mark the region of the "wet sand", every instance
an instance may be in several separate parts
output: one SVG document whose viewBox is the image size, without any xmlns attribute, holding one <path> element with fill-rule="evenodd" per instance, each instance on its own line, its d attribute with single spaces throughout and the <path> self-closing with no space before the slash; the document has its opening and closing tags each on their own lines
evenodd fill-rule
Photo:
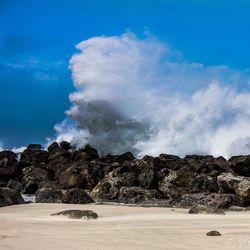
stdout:
<svg viewBox="0 0 250 250">
<path fill-rule="evenodd" d="M 27 204 L 0 208 L 0 250 L 114 250 L 123 250 L 125 249 L 134 250 L 170 249 L 168 250 L 181 249 L 197 249 L 201 250 L 212 249 L 250 249 L 250 212 L 227 212 L 226 215 L 191 215 L 187 213 L 187 209 L 156 208 L 152 208 L 100 205 L 77 205 L 55 204 Z M 76 220 L 63 217 L 51 217 L 50 214 L 62 211 L 68 209 L 89 209 L 98 213 L 100 217 L 96 220 Z M 222 236 L 216 237 L 205 235 L 209 230 L 217 230 L 221 232 Z"/>
</svg>

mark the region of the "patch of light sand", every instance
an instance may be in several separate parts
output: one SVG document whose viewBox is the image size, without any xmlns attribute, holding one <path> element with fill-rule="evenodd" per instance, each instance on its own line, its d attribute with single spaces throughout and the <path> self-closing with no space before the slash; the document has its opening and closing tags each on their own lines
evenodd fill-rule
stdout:
<svg viewBox="0 0 250 250">
<path fill-rule="evenodd" d="M 0 250 L 92 250 L 123 250 L 127 249 L 132 250 L 149 250 L 160 249 L 164 250 L 185 249 L 197 249 L 201 250 L 212 249 L 216 250 L 229 249 L 250 249 L 250 212 L 229 212 L 225 215 L 189 215 L 185 209 L 157 208 L 129 207 L 124 206 L 92 205 L 50 204 L 27 204 L 22 205 L 0 208 Z M 97 220 L 74 220 L 59 216 L 50 217 L 50 214 L 62 211 L 68 209 L 89 209 L 98 213 L 99 217 Z M 211 230 L 219 230 L 223 235 L 219 237 L 209 237 L 205 234 Z"/>
</svg>

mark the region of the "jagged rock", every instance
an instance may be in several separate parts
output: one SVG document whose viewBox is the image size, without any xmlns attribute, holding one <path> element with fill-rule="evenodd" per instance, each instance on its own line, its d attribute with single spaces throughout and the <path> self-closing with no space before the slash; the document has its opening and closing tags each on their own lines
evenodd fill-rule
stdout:
<svg viewBox="0 0 250 250">
<path fill-rule="evenodd" d="M 213 193 L 215 194 L 209 194 L 201 200 L 198 202 L 201 204 L 206 205 L 210 207 L 222 209 L 226 209 L 230 207 L 231 206 L 243 206 L 244 204 L 244 200 L 240 197 L 234 194 L 219 194 Z"/>
<path fill-rule="evenodd" d="M 111 172 L 107 175 L 95 186 L 91 193 L 91 196 L 98 199 L 108 200 L 111 199 L 117 199 L 119 196 L 120 188 L 126 186 L 133 186 L 135 185 L 136 177 L 134 173 L 128 169 L 124 167 L 119 167 Z"/>
<path fill-rule="evenodd" d="M 39 168 L 38 168 L 27 167 L 23 169 L 23 173 L 22 182 L 24 188 L 23 191 L 24 194 L 33 194 L 42 186 L 47 182 L 53 179 L 53 173 L 50 171 L 45 169 Z"/>
<path fill-rule="evenodd" d="M 147 190 L 140 187 L 122 187 L 120 190 L 118 199 L 120 202 L 131 203 L 136 203 L 148 201 L 153 201 L 157 199 L 160 199 L 161 197 L 160 193 L 156 190 Z"/>
<path fill-rule="evenodd" d="M 2 168 L 13 167 L 17 162 L 17 156 L 14 152 L 10 151 L 1 151 L 0 154 L 0 168 Z"/>
<path fill-rule="evenodd" d="M 70 143 L 65 141 L 63 141 L 60 143 L 60 147 L 66 150 L 70 150 L 72 147 Z"/>
<path fill-rule="evenodd" d="M 147 155 L 142 158 L 143 159 L 131 161 L 129 164 L 132 168 L 132 171 L 135 172 L 138 184 L 140 187 L 148 189 L 158 189 L 158 179 L 157 181 L 158 172 L 162 169 L 166 167 L 164 163 L 157 157 L 155 158 Z"/>
<path fill-rule="evenodd" d="M 208 196 L 207 195 L 206 193 L 193 193 L 191 194 L 186 194 L 182 195 L 180 199 L 175 200 L 173 204 L 176 207 L 189 207 L 193 206 L 197 204 Z"/>
<path fill-rule="evenodd" d="M 49 146 L 47 149 L 49 153 L 53 151 L 54 149 L 59 148 L 60 148 L 59 144 L 56 142 L 54 142 L 50 145 Z"/>
<path fill-rule="evenodd" d="M 96 149 L 90 146 L 91 145 L 87 145 L 82 149 L 80 149 L 80 151 L 85 152 L 88 157 L 89 160 L 99 159 L 99 155 Z"/>
<path fill-rule="evenodd" d="M 78 188 L 74 188 L 66 190 L 53 188 L 49 187 L 44 187 L 40 189 L 39 189 L 36 195 L 36 202 L 41 203 L 62 203 L 79 204 L 83 204 L 90 203 L 94 202 L 92 198 L 83 190 Z"/>
<path fill-rule="evenodd" d="M 196 193 L 203 192 L 207 190 L 209 190 L 206 185 L 208 185 L 209 181 L 214 182 L 215 180 L 202 177 L 196 174 L 185 169 L 181 169 L 178 171 L 174 170 L 170 170 L 170 173 L 165 177 L 163 179 L 159 184 L 159 189 L 162 193 L 164 197 L 168 198 L 172 197 L 173 198 L 178 198 L 182 196 L 183 194 Z"/>
<path fill-rule="evenodd" d="M 236 174 L 247 177 L 250 177 L 250 155 L 245 155 L 247 156 L 234 156 L 229 159 L 229 163 L 231 163 L 231 168 L 233 169 Z"/>
<path fill-rule="evenodd" d="M 243 206 L 244 202 L 242 198 L 236 195 L 232 194 L 224 194 L 210 193 L 212 194 L 204 193 L 194 193 L 192 194 L 186 194 L 181 196 L 181 198 L 173 201 L 173 205 L 177 207 L 189 207 L 194 206 L 198 204 L 204 205 L 209 207 L 222 209 L 226 209 L 233 205 L 238 206 Z"/>
<path fill-rule="evenodd" d="M 226 159 L 222 157 L 214 158 L 215 157 L 209 155 L 205 156 L 199 155 L 187 155 L 183 160 L 184 163 L 189 165 L 190 170 L 196 173 L 201 174 L 201 173 L 205 174 L 209 176 L 217 176 L 224 172 L 228 170 L 228 163 Z"/>
<path fill-rule="evenodd" d="M 210 236 L 222 236 L 221 233 L 215 230 L 207 232 L 207 234 L 205 235 Z"/>
<path fill-rule="evenodd" d="M 22 173 L 21 168 L 20 169 L 16 163 L 14 166 L 10 167 L 0 167 L 0 179 L 7 181 L 9 181 L 11 179 L 19 178 L 21 174 Z"/>
<path fill-rule="evenodd" d="M 224 211 L 217 208 L 214 208 L 203 205 L 198 204 L 194 206 L 187 212 L 190 214 L 219 214 L 223 215 L 226 213 L 222 212 Z"/>
<path fill-rule="evenodd" d="M 50 150 L 48 157 L 48 161 L 54 161 L 54 163 L 59 164 L 67 163 L 70 160 L 71 154 L 69 151 L 63 148 L 59 147 L 60 148 L 55 147 L 51 152 Z"/>
<path fill-rule="evenodd" d="M 43 150 L 25 150 L 21 153 L 19 165 L 23 168 L 32 166 L 37 167 L 45 167 L 48 157 L 48 152 Z"/>
<path fill-rule="evenodd" d="M 25 202 L 19 192 L 13 189 L 7 188 L 0 188 L 0 207 L 7 206 L 11 205 L 24 204 Z"/>
<path fill-rule="evenodd" d="M 71 188 L 73 189 L 63 190 L 62 191 L 63 195 L 62 199 L 62 203 L 75 204 L 82 204 L 93 203 L 94 201 L 84 190 L 77 188 Z"/>
<path fill-rule="evenodd" d="M 7 186 L 5 187 L 12 189 L 13 189 L 21 193 L 23 189 L 23 186 L 21 182 L 14 180 L 11 179 L 7 184 Z"/>
<path fill-rule="evenodd" d="M 66 210 L 64 211 L 52 214 L 50 215 L 53 216 L 65 216 L 71 219 L 97 219 L 99 215 L 91 210 Z"/>
<path fill-rule="evenodd" d="M 19 177 L 21 173 L 21 169 L 18 166 L 17 155 L 11 151 L 4 151 L 0 152 L 0 179 L 6 182 L 7 181 L 11 180 L 9 179 L 17 178 Z"/>
<path fill-rule="evenodd" d="M 58 175 L 58 180 L 61 187 L 66 189 L 75 187 L 85 189 L 91 189 L 93 188 L 95 183 L 90 174 L 89 175 L 88 166 L 86 165 L 82 165 L 74 164 L 74 165 L 70 167 L 65 170 L 60 172 Z"/>
<path fill-rule="evenodd" d="M 39 203 L 62 203 L 62 195 L 63 197 L 62 191 L 61 189 L 57 189 L 49 187 L 43 187 L 37 191 L 36 196 L 36 202 Z"/>
<path fill-rule="evenodd" d="M 124 162 L 129 161 L 131 161 L 135 159 L 135 158 L 131 152 L 127 152 L 125 153 L 124 153 L 120 155 L 109 155 L 105 156 L 100 159 L 102 161 L 110 164 L 116 162 L 118 162 L 121 166 Z"/>
<path fill-rule="evenodd" d="M 245 207 L 235 206 L 231 206 L 226 210 L 231 211 L 238 211 L 236 212 L 241 211 L 247 211 Z"/>
<path fill-rule="evenodd" d="M 183 162 L 181 158 L 177 156 L 173 155 L 165 154 L 160 154 L 159 156 L 159 160 L 164 164 L 167 169 L 177 170 L 181 168 L 183 166 Z"/>
<path fill-rule="evenodd" d="M 217 177 L 217 183 L 218 181 L 219 189 L 220 193 L 228 193 L 235 194 L 239 196 L 245 201 L 246 205 L 250 204 L 250 179 L 249 177 L 237 176 L 232 175 L 234 174 L 228 173 L 224 173 Z"/>
<path fill-rule="evenodd" d="M 43 148 L 42 147 L 40 144 L 29 144 L 27 148 L 27 150 L 32 151 L 39 151 Z"/>
</svg>

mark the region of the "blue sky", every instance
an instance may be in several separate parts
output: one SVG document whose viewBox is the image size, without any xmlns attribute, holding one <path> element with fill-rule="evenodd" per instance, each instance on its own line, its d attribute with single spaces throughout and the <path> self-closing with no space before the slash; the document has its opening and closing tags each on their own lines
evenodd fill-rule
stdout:
<svg viewBox="0 0 250 250">
<path fill-rule="evenodd" d="M 180 50 L 188 62 L 200 62 L 206 65 L 226 65 L 239 69 L 250 68 L 250 2 L 246 0 L 225 1 L 221 0 L 200 1 L 168 0 L 105 0 L 42 0 L 0 0 L 0 7 L 0 140 L 8 147 L 19 146 L 34 142 L 43 143 L 46 137 L 54 135 L 54 124 L 62 121 L 65 117 L 64 113 L 70 106 L 68 95 L 74 90 L 71 78 L 71 73 L 68 69 L 68 62 L 70 58 L 76 51 L 74 46 L 81 41 L 94 36 L 107 35 L 118 35 L 129 29 L 142 38 L 146 29 L 173 48 Z"/>
</svg>

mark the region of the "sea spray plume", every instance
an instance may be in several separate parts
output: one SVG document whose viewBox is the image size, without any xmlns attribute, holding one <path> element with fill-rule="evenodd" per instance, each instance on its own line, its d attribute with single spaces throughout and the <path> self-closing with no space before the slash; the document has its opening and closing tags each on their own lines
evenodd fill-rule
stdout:
<svg viewBox="0 0 250 250">
<path fill-rule="evenodd" d="M 242 152 L 247 153 L 249 149 L 248 143 L 250 134 L 248 130 L 250 123 L 250 94 L 247 88 L 239 90 L 241 86 L 246 86 L 250 79 L 248 70 L 241 71 L 224 66 L 207 66 L 196 63 L 188 63 L 180 57 L 178 53 L 152 36 L 141 40 L 131 33 L 126 33 L 120 36 L 106 37 L 95 37 L 80 43 L 76 46 L 80 51 L 71 58 L 70 67 L 76 92 L 70 95 L 72 106 L 67 114 L 71 119 L 76 121 L 77 126 L 65 126 L 65 122 L 56 126 L 58 140 L 69 139 L 73 144 L 82 146 L 83 144 L 90 143 L 103 153 L 119 153 L 123 151 L 130 150 L 140 155 L 147 154 L 156 155 L 163 152 L 177 154 L 182 156 L 189 153 L 197 153 L 230 156 L 237 147 L 238 153 Z"/>
</svg>

